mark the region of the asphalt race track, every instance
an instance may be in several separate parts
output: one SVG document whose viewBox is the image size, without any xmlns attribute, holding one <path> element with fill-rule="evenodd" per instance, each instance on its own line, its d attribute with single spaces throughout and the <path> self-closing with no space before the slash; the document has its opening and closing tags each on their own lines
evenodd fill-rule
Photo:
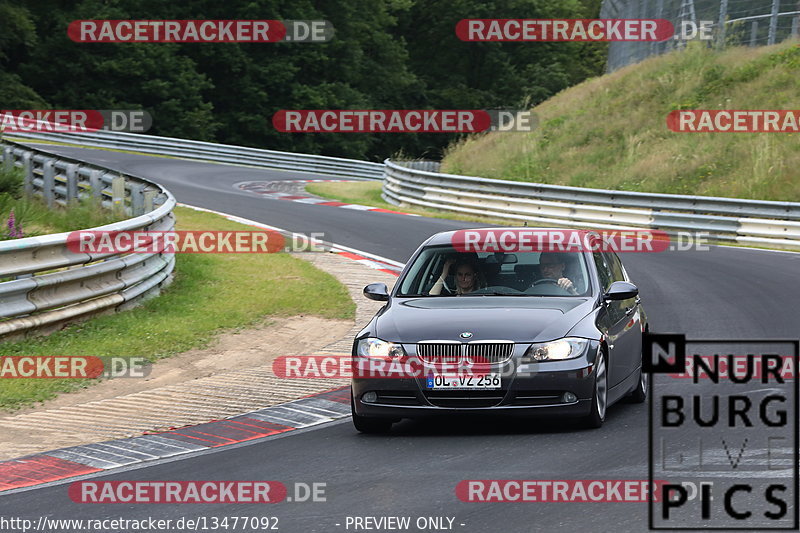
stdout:
<svg viewBox="0 0 800 533">
<path fill-rule="evenodd" d="M 395 426 L 390 436 L 360 436 L 347 420 L 246 444 L 102 475 L 104 480 L 277 480 L 291 489 L 293 482 L 326 483 L 326 502 L 284 502 L 273 505 L 190 505 L 74 504 L 67 495 L 68 482 L 0 496 L 0 516 L 76 518 L 158 518 L 246 516 L 278 516 L 280 532 L 355 531 L 345 523 L 348 516 L 410 516 L 412 524 L 419 517 L 452 517 L 454 531 L 468 532 L 595 531 L 647 531 L 647 505 L 640 503 L 465 503 L 458 500 L 454 489 L 460 480 L 517 479 L 561 480 L 582 479 L 647 480 L 648 406 L 620 403 L 610 409 L 605 426 L 592 432 L 553 422 L 485 419 L 404 422 Z M 638 285 L 653 331 L 681 333 L 695 339 L 797 339 L 800 331 L 798 311 L 800 254 L 712 246 L 708 251 L 667 252 L 655 254 L 626 254 L 622 258 L 631 277 Z M 233 214 L 296 232 L 326 231 L 330 241 L 404 263 L 419 243 L 435 232 L 477 226 L 462 222 L 313 205 L 257 197 L 233 188 L 236 182 L 324 178 L 328 177 L 75 148 L 40 146 L 46 150 L 150 179 L 167 187 L 180 202 Z"/>
</svg>

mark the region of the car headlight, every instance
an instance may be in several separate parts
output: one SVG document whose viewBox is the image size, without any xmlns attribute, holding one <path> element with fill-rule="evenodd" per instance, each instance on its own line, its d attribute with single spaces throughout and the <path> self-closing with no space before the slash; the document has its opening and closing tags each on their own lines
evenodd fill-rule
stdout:
<svg viewBox="0 0 800 533">
<path fill-rule="evenodd" d="M 359 340 L 357 347 L 357 353 L 359 356 L 376 358 L 393 359 L 404 357 L 405 353 L 401 345 L 389 342 L 376 338 L 367 337 Z"/>
<path fill-rule="evenodd" d="M 532 344 L 526 352 L 522 359 L 522 363 L 532 363 L 546 361 L 557 361 L 571 359 L 578 357 L 584 353 L 588 346 L 590 341 L 588 339 L 574 338 L 565 338 L 545 343 Z"/>
</svg>

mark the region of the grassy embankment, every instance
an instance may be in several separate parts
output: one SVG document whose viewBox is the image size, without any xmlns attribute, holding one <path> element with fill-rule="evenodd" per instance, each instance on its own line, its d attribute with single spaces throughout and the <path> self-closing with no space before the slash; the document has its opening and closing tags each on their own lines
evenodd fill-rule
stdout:
<svg viewBox="0 0 800 533">
<path fill-rule="evenodd" d="M 666 126 L 668 112 L 679 109 L 800 109 L 800 48 L 795 41 L 769 47 L 735 48 L 719 53 L 700 47 L 653 58 L 565 90 L 534 109 L 541 121 L 538 129 L 529 133 L 494 133 L 474 135 L 450 147 L 443 161 L 443 172 L 502 179 L 606 189 L 779 200 L 800 201 L 800 135 L 783 133 L 673 133 Z M 339 200 L 385 207 L 376 183 L 314 184 L 307 188 L 310 192 Z"/>
<path fill-rule="evenodd" d="M 283 253 L 275 254 L 185 254 L 178 257 L 174 281 L 161 295 L 130 311 L 96 318 L 70 327 L 46 337 L 36 337 L 24 341 L 0 343 L 0 355 L 42 355 L 143 356 L 152 361 L 208 344 L 218 332 L 260 323 L 267 316 L 313 315 L 328 318 L 353 319 L 355 307 L 344 286 L 330 275 L 315 268 L 308 263 Z M 0 384 L 0 410 L 7 410 L 52 398 L 59 393 L 91 385 L 88 381 L 48 379 L 1 379 Z M 253 230 L 248 227 L 209 213 L 177 208 L 178 230 Z M 36 227 L 44 233 L 77 229 L 74 224 L 64 224 L 60 214 L 53 214 L 39 204 L 28 201 L 21 217 L 23 229 Z M 6 221 L 11 201 L 5 196 L 0 201 L 0 214 Z M 78 227 L 88 227 L 84 219 Z"/>
<path fill-rule="evenodd" d="M 794 41 L 768 47 L 730 49 L 720 54 L 700 47 L 649 59 L 606 76 L 596 78 L 566 90 L 535 108 L 542 125 L 529 134 L 491 134 L 473 137 L 451 148 L 442 163 L 445 172 L 564 185 L 635 191 L 800 201 L 800 135 L 783 133 L 674 133 L 667 128 L 666 116 L 676 109 L 800 109 L 800 49 Z"/>
</svg>

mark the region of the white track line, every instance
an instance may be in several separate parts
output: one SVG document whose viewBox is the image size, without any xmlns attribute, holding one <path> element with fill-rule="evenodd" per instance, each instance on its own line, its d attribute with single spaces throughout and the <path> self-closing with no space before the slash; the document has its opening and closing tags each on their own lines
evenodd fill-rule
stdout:
<svg viewBox="0 0 800 533">
<path fill-rule="evenodd" d="M 388 266 L 390 270 L 399 272 L 405 265 L 403 263 L 367 252 L 337 244 L 312 239 L 312 243 L 329 245 L 332 252 L 337 253 L 345 252 L 361 256 L 374 261 L 358 261 L 371 268 L 378 269 L 386 268 Z M 279 232 L 285 234 L 294 234 L 287 230 L 241 217 L 200 207 L 179 203 L 179 206 L 202 212 L 206 212 L 218 215 L 232 221 L 246 225 Z M 376 264 L 375 262 L 383 264 Z"/>
</svg>

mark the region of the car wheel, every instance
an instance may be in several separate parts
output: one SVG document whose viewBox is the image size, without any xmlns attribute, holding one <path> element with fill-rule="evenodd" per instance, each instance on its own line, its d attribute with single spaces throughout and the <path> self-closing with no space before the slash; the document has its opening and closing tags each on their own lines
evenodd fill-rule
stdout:
<svg viewBox="0 0 800 533">
<path fill-rule="evenodd" d="M 353 424 L 356 430 L 362 433 L 371 434 L 377 434 L 386 433 L 390 430 L 393 423 L 393 419 L 365 417 L 356 414 L 354 405 L 354 401 L 351 395 L 351 412 Z"/>
<path fill-rule="evenodd" d="M 631 392 L 629 396 L 629 400 L 633 403 L 642 403 L 646 401 L 647 396 L 649 388 L 649 375 L 640 368 L 640 374 L 638 382 L 636 388 Z"/>
<path fill-rule="evenodd" d="M 598 354 L 597 365 L 595 370 L 594 391 L 591 403 L 591 407 L 590 414 L 584 420 L 584 426 L 588 428 L 598 428 L 602 426 L 606 416 L 608 392 L 607 369 L 605 356 L 602 352 Z"/>
</svg>

